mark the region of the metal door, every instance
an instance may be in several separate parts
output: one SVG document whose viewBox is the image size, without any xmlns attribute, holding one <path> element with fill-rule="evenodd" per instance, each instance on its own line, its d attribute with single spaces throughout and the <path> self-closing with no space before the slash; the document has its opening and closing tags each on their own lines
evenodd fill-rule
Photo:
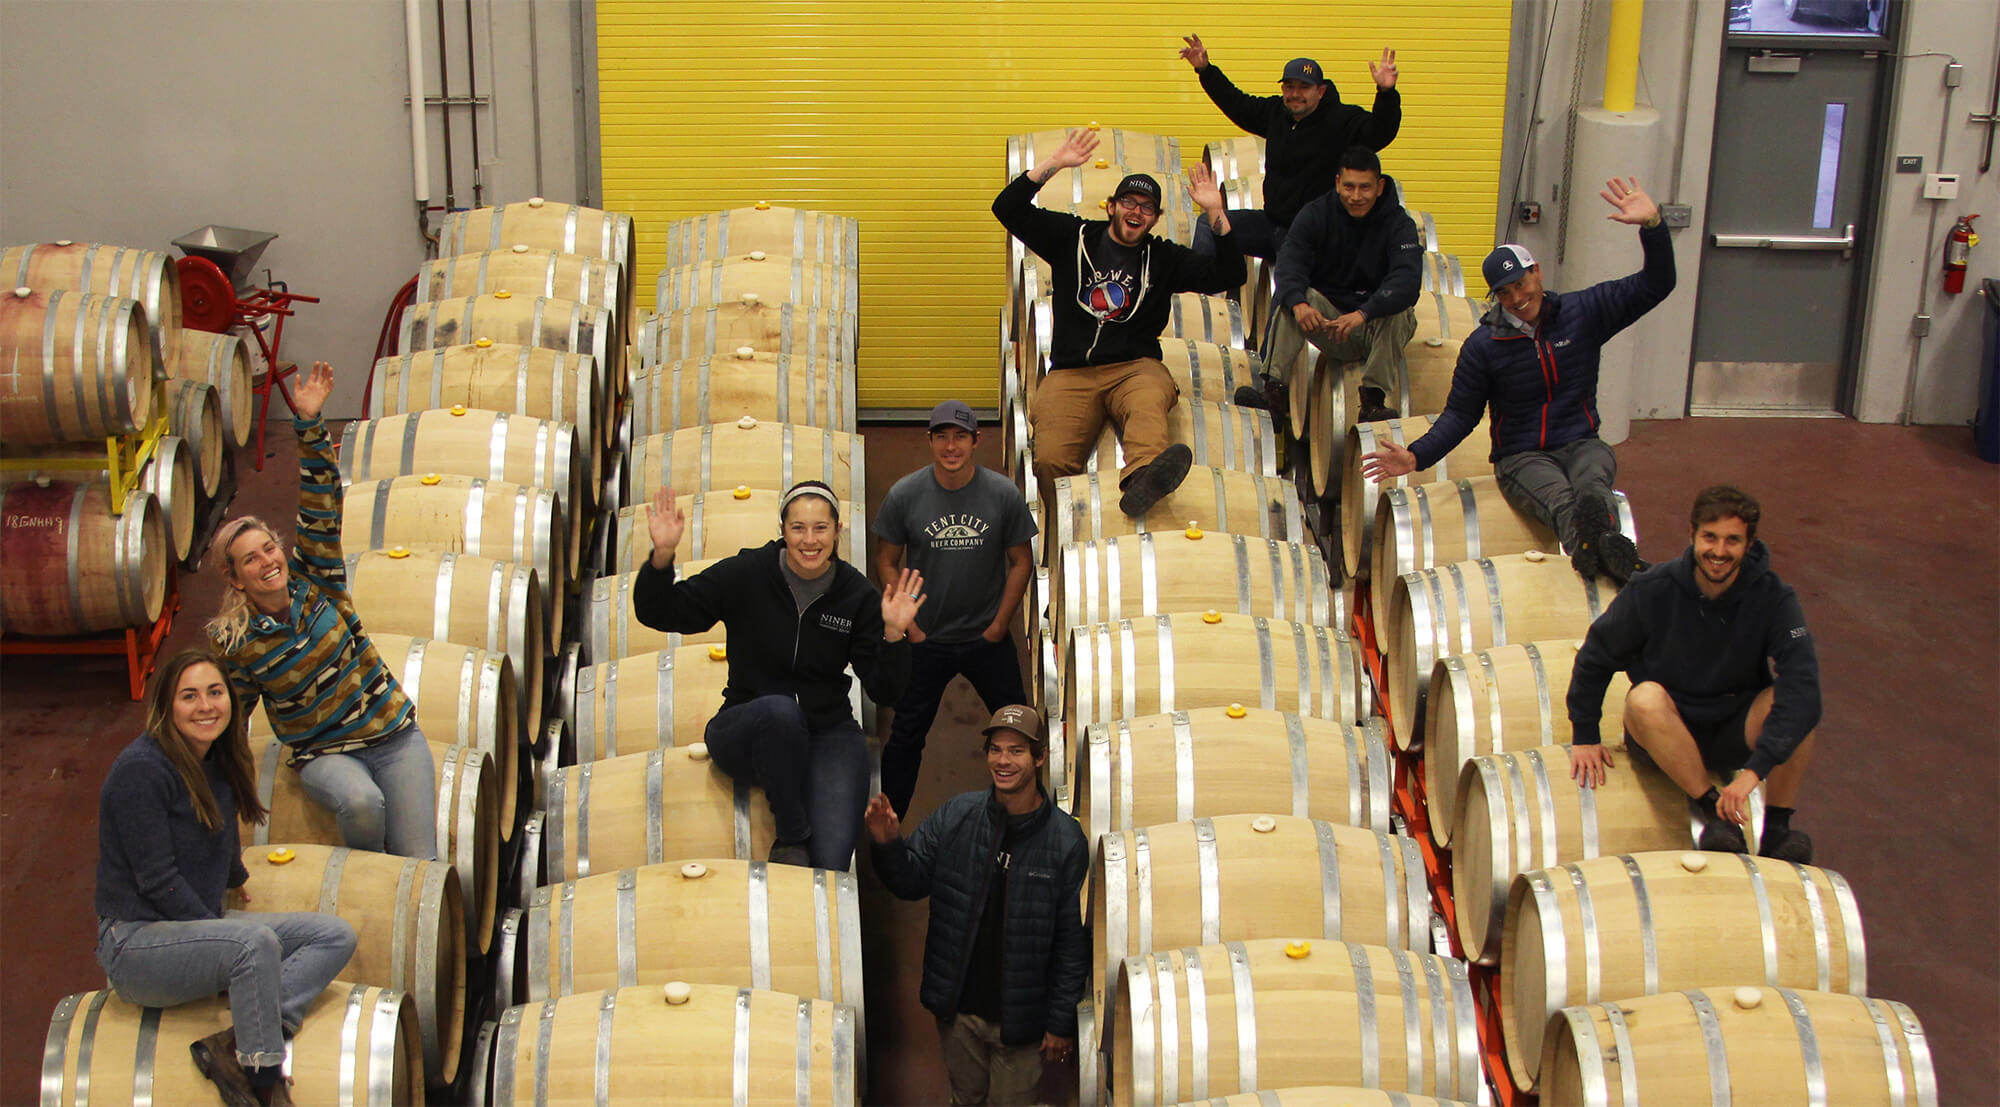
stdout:
<svg viewBox="0 0 2000 1107">
<path fill-rule="evenodd" d="M 1876 124 L 1879 93 L 1889 62 L 1882 52 L 1831 47 L 1780 50 L 1733 44 L 1727 48 L 1720 80 L 1707 224 L 1696 313 L 1689 409 L 1691 415 L 1836 415 L 1849 405 L 1861 291 L 1858 279 L 1869 233 L 1865 218 L 1880 142 Z"/>
</svg>

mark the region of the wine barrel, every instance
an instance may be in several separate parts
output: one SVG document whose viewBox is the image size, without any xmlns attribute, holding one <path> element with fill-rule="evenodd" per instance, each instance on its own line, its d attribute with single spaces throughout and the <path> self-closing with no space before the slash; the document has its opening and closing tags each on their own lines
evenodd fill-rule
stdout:
<svg viewBox="0 0 2000 1107">
<path fill-rule="evenodd" d="M 606 414 L 602 365 L 591 357 L 521 345 L 479 344 L 475 342 L 381 359 L 374 366 L 370 387 L 369 418 L 440 408 L 465 408 L 506 412 L 575 425 L 581 456 L 592 484 L 600 477 L 597 457 L 611 442 Z"/>
<path fill-rule="evenodd" d="M 452 867 L 459 881 L 470 948 L 482 954 L 488 951 L 494 929 L 500 844 L 493 763 L 481 750 L 429 742 L 437 783 L 437 850 L 439 861 Z M 273 843 L 345 845 L 334 813 L 309 797 L 295 769 L 283 764 L 282 745 L 269 735 L 254 732 L 248 737 L 260 802 L 271 812 L 268 823 L 253 827 L 250 844 L 262 847 Z"/>
<path fill-rule="evenodd" d="M 1430 338 L 1412 340 L 1405 348 L 1406 371 L 1402 383 L 1404 392 L 1400 397 L 1400 410 L 1406 413 L 1442 411 L 1447 400 L 1462 344 L 1462 338 Z"/>
<path fill-rule="evenodd" d="M 1249 334 L 1240 302 L 1224 297 L 1188 292 L 1176 294 L 1172 299 L 1168 327 L 1161 337 L 1189 339 L 1235 348 L 1246 348 Z"/>
<path fill-rule="evenodd" d="M 1223 1097 L 1213 1097 L 1205 1102 L 1206 1107 L 1471 1107 L 1470 1101 L 1448 1100 L 1369 1088 L 1345 1086 L 1314 1085 L 1262 1090 Z"/>
<path fill-rule="evenodd" d="M 672 221 L 667 228 L 664 267 L 677 267 L 756 252 L 801 259 L 822 265 L 858 269 L 858 220 L 848 216 L 759 202 L 753 206 L 719 211 Z"/>
<path fill-rule="evenodd" d="M 1692 844 L 1686 795 L 1658 769 L 1623 758 L 1596 788 L 1583 788 L 1570 779 L 1570 746 L 1548 746 L 1473 757 L 1460 772 L 1458 809 L 1455 816 L 1452 876 L 1457 932 L 1467 957 L 1484 965 L 1499 962 L 1508 889 L 1516 874 L 1607 855 L 1687 848 Z"/>
<path fill-rule="evenodd" d="M 1177 175 L 1180 171 L 1179 140 L 1171 136 L 1120 128 L 1102 127 L 1093 122 L 1079 129 L 1094 133 L 1099 141 L 1094 156 L 1112 164 L 1155 175 Z M 1006 141 L 1008 177 L 1013 177 L 1042 165 L 1066 142 L 1070 127 L 1009 135 Z M 1162 180 L 1163 189 L 1171 191 L 1173 182 Z"/>
<path fill-rule="evenodd" d="M 1142 519 L 1132 519 L 1119 510 L 1120 494 L 1115 476 L 1088 474 L 1054 480 L 1055 546 L 1165 529 L 1242 534 L 1288 543 L 1309 541 L 1296 489 L 1288 480 L 1233 470 L 1194 466 L 1176 491 L 1158 501 Z"/>
<path fill-rule="evenodd" d="M 1384 490 L 1378 501 L 1371 580 L 1386 581 L 1436 565 L 1475 560 L 1483 556 L 1526 552 L 1532 548 L 1555 556 L 1562 553 L 1558 536 L 1531 516 L 1522 513 L 1505 499 L 1494 476 L 1483 476 L 1434 481 L 1412 487 Z"/>
<path fill-rule="evenodd" d="M 632 319 L 633 293 L 627 272 L 618 260 L 535 248 L 519 243 L 505 249 L 443 256 L 425 261 L 418 269 L 414 302 L 437 302 L 504 291 L 553 298 L 615 309 L 615 321 L 628 326 Z"/>
<path fill-rule="evenodd" d="M 174 377 L 159 383 L 160 399 L 167 407 L 169 432 L 182 439 L 189 454 L 197 485 L 204 496 L 213 497 L 220 488 L 226 448 L 217 394 L 212 386 L 202 382 Z"/>
<path fill-rule="evenodd" d="M 1032 204 L 1042 209 L 1067 212 L 1087 220 L 1104 218 L 1108 201 L 1126 176 L 1133 172 L 1154 172 L 1157 178 L 1163 175 L 1159 217 L 1151 233 L 1184 246 L 1192 244 L 1195 218 L 1199 215 L 1178 179 L 1178 169 L 1153 171 L 1119 162 L 1101 148 L 1090 164 L 1057 170 L 1032 197 Z M 1010 237 L 1010 249 L 1019 248 Z"/>
<path fill-rule="evenodd" d="M 1892 1001 L 1787 988 L 1710 988 L 1564 1009 L 1549 1028 L 1540 1063 L 1544 1104 L 1697 1103 L 1815 1103 L 1828 1101 L 1861 1105 L 1937 1104 L 1936 1073 L 1924 1029 L 1910 1008 Z"/>
<path fill-rule="evenodd" d="M 1429 676 L 1437 659 L 1515 642 L 1581 636 L 1616 596 L 1617 585 L 1605 576 L 1585 581 L 1572 569 L 1567 558 L 1531 551 L 1443 565 L 1398 577 L 1388 591 L 1388 603 L 1375 606 L 1377 639 L 1386 655 L 1390 715 L 1403 748 L 1420 748 Z M 1383 595 L 1378 581 L 1376 597 Z"/>
<path fill-rule="evenodd" d="M 137 301 L 143 306 L 148 350 L 152 360 L 146 364 L 149 379 L 154 368 L 170 376 L 177 375 L 183 325 L 178 266 L 173 258 L 164 252 L 114 245 L 87 244 L 66 241 L 9 247 L 0 251 L 0 277 L 7 278 L 7 288 L 28 287 L 37 290 L 69 290 Z"/>
<path fill-rule="evenodd" d="M 580 670 L 577 677 L 572 725 L 576 764 L 700 742 L 709 719 L 720 709 L 728 675 L 724 645 L 688 645 L 611 660 Z"/>
<path fill-rule="evenodd" d="M 467 995 L 465 935 L 461 895 L 457 877 L 449 865 L 338 847 L 304 844 L 277 848 L 259 847 L 242 849 L 242 860 L 255 890 L 254 911 L 319 912 L 337 915 L 355 928 L 357 949 L 341 971 L 344 976 L 408 994 L 414 1006 L 426 1075 L 432 1083 L 449 1084 L 458 1074 Z"/>
<path fill-rule="evenodd" d="M 141 432 L 152 418 L 156 401 L 146 315 L 139 301 L 60 289 L 35 291 L 20 288 L 0 296 L 0 362 L 10 367 L 0 388 L 0 438 L 12 446 L 68 443 Z"/>
<path fill-rule="evenodd" d="M 1167 438 L 1190 447 L 1194 464 L 1276 477 L 1280 442 L 1267 411 L 1228 404 L 1187 401 L 1170 408 L 1167 414 Z M 1117 428 L 1107 421 L 1092 452 L 1085 458 L 1085 475 L 1102 475 L 1107 481 L 1116 482 L 1126 460 Z M 1036 470 L 1031 443 L 1018 448 L 1019 473 L 1016 482 L 1028 501 L 1041 499 L 1041 480 Z"/>
<path fill-rule="evenodd" d="M 624 372 L 624 347 L 612 309 L 545 297 L 517 296 L 505 291 L 433 303 L 415 303 L 406 308 L 398 335 L 397 350 L 403 354 L 487 340 L 496 344 L 519 344 L 592 357 L 604 369 L 606 382 Z M 605 392 L 607 410 L 612 392 Z"/>
<path fill-rule="evenodd" d="M 502 1016 L 494 1042 L 492 1098 L 495 1103 L 622 1103 L 669 1100 L 693 1103 L 856 1105 L 861 1041 L 853 1008 L 788 993 L 675 981 L 661 987 L 645 986 L 582 994 L 511 1008 Z"/>
<path fill-rule="evenodd" d="M 539 197 L 498 207 L 478 208 L 449 214 L 439 227 L 441 255 L 510 250 L 514 245 L 617 261 L 625 274 L 634 273 L 635 237 L 632 218 L 628 214 L 549 202 Z"/>
<path fill-rule="evenodd" d="M 1563 744 L 1572 736 L 1565 705 L 1574 659 L 1582 641 L 1568 639 L 1514 644 L 1440 659 L 1433 671 L 1426 708 L 1424 775 L 1431 836 L 1441 848 L 1451 845 L 1452 821 L 1458 807 L 1458 782 L 1461 768 L 1476 755 Z M 1599 733 L 1601 743 L 1614 747 L 1624 743 L 1622 718 L 1630 678 L 1614 672 L 1604 700 Z"/>
<path fill-rule="evenodd" d="M 347 557 L 348 589 L 364 625 L 372 632 L 394 633 L 454 642 L 506 655 L 511 662 L 521 705 L 518 715 L 523 734 L 539 733 L 543 698 L 543 654 L 559 645 L 561 633 L 544 633 L 542 589 L 534 568 L 467 554 L 414 551 L 371 551 Z"/>
<path fill-rule="evenodd" d="M 855 316 L 799 304 L 760 302 L 752 304 L 739 301 L 647 317 L 640 325 L 637 345 L 642 365 L 652 366 L 731 354 L 747 346 L 754 352 L 805 358 L 813 362 L 852 367 L 855 359 L 857 336 Z"/>
<path fill-rule="evenodd" d="M 343 483 L 441 472 L 551 490 L 566 519 L 566 563 L 579 565 L 582 521 L 596 505 L 596 485 L 589 479 L 583 451 L 595 448 L 578 442 L 574 425 L 516 414 L 468 410 L 427 410 L 348 424 L 342 434 L 339 466 Z"/>
<path fill-rule="evenodd" d="M 495 955 L 503 995 L 510 987 L 522 1002 L 673 980 L 779 990 L 863 1009 L 862 947 L 856 878 L 854 874 L 756 861 L 702 858 L 624 869 L 541 888 Z"/>
<path fill-rule="evenodd" d="M 1436 252 L 1434 246 L 1427 250 L 1422 259 L 1421 290 L 1427 293 L 1433 292 L 1458 297 L 1465 297 L 1467 290 L 1461 265 L 1457 255 Z"/>
<path fill-rule="evenodd" d="M 201 381 L 215 389 L 225 442 L 231 447 L 248 446 L 253 436 L 256 400 L 247 343 L 235 333 L 218 334 L 186 327 L 180 333 L 180 352 L 174 371 L 176 377 Z"/>
<path fill-rule="evenodd" d="M 1435 420 L 1430 416 L 1406 416 L 1397 419 L 1351 426 L 1341 460 L 1341 526 L 1345 576 L 1366 578 L 1371 570 L 1376 509 L 1384 483 L 1362 477 L 1360 459 L 1388 441 L 1406 447 L 1423 436 Z M 1488 423 L 1484 416 L 1466 437 L 1433 467 L 1387 481 L 1389 488 L 1405 488 L 1437 481 L 1492 474 L 1493 466 Z"/>
<path fill-rule="evenodd" d="M 1061 718 L 1079 725 L 1133 716 L 1237 703 L 1343 722 L 1355 722 L 1368 717 L 1370 689 L 1355 643 L 1345 632 L 1321 626 L 1212 612 L 1200 615 L 1170 614 L 1075 627 L 1066 646 Z"/>
<path fill-rule="evenodd" d="M 183 560 L 191 553 L 198 505 L 190 451 L 180 436 L 167 434 L 157 439 L 152 455 L 140 466 L 136 479 L 138 489 L 151 495 L 160 514 L 162 527 L 169 543 L 172 560 Z M 30 481 L 63 481 L 73 483 L 106 483 L 105 470 L 68 468 L 87 447 L 78 446 L 48 448 L 50 469 L 35 469 L 0 475 L 0 484 L 15 484 Z"/>
<path fill-rule="evenodd" d="M 1468 1100 L 1480 1099 L 1479 1044 L 1471 990 L 1464 963 L 1446 957 L 1347 942 L 1279 939 L 1249 940 L 1152 953 L 1125 959 L 1117 975 L 1114 1009 L 1104 1023 L 1114 1104 L 1139 1106 L 1203 1099 L 1271 1086 L 1331 1081 Z"/>
<path fill-rule="evenodd" d="M 1241 135 L 1205 144 L 1202 158 L 1217 181 L 1227 181 L 1260 178 L 1265 174 L 1266 154 L 1264 139 L 1260 136 Z"/>
<path fill-rule="evenodd" d="M 1666 994 L 1688 988 L 1758 985 L 1866 995 L 1865 946 L 1858 907 L 1849 884 L 1834 871 L 1744 855 L 1664 852 L 1598 858 L 1517 876 L 1509 889 L 1497 992 L 1508 1063 L 1518 1088 L 1535 1087 L 1547 1023 L 1565 1008 L 1618 998 Z"/>
<path fill-rule="evenodd" d="M 721 622 L 707 631 L 689 634 L 659 631 L 644 625 L 636 618 L 632 595 L 637 576 L 636 571 L 593 579 L 588 600 L 589 643 L 590 657 L 600 663 L 637 655 L 675 649 L 683 645 L 721 643 L 727 639 Z M 670 568 L 675 581 L 683 580 L 716 563 L 717 558 L 683 562 L 677 559 Z"/>
<path fill-rule="evenodd" d="M 674 558 L 711 559 L 729 556 L 745 548 L 761 546 L 779 536 L 781 526 L 779 505 L 784 493 L 776 490 L 739 488 L 729 493 L 700 493 L 678 496 L 675 503 L 686 514 L 686 526 Z M 606 567 L 609 572 L 634 572 L 650 559 L 653 544 L 648 529 L 651 504 L 643 502 L 619 511 L 611 564 Z M 840 555 L 852 565 L 865 567 L 866 528 L 861 504 L 851 501 L 842 503 Z"/>
<path fill-rule="evenodd" d="M 639 438 L 670 431 L 734 422 L 747 417 L 762 423 L 795 423 L 851 432 L 855 429 L 853 368 L 817 355 L 760 353 L 747 346 L 728 353 L 648 366 L 633 372 L 631 410 L 633 436 Z"/>
<path fill-rule="evenodd" d="M 371 631 L 370 640 L 418 712 L 418 722 L 427 739 L 450 745 L 470 746 L 487 754 L 493 763 L 498 794 L 497 813 L 502 840 L 511 840 L 518 821 L 520 754 L 536 735 L 524 729 L 519 715 L 520 697 L 511 661 L 505 654 L 447 641 Z"/>
<path fill-rule="evenodd" d="M 1432 915 L 1422 856 L 1415 839 L 1305 818 L 1245 814 L 1213 817 L 1104 833 L 1092 851 L 1089 928 L 1092 935 L 1092 998 L 1100 1019 L 1109 1022 L 1117 1016 L 1111 976 L 1126 958 L 1176 948 L 1264 938 L 1322 938 L 1428 953 L 1432 942 Z"/>
<path fill-rule="evenodd" d="M 844 316 L 858 312 L 858 273 L 845 267 L 816 265 L 802 258 L 774 256 L 758 252 L 661 270 L 656 282 L 656 312 L 669 315 L 715 304 L 797 304 Z"/>
<path fill-rule="evenodd" d="M 742 487 L 786 491 L 800 480 L 823 480 L 841 499 L 858 501 L 866 495 L 865 444 L 862 436 L 813 426 L 761 422 L 747 416 L 736 422 L 639 437 L 630 446 L 628 474 L 629 497 L 635 502 L 648 501 L 664 485 L 681 493 L 722 492 Z"/>
<path fill-rule="evenodd" d="M 220 996 L 167 1009 L 136 1007 L 105 990 L 67 996 L 55 1006 L 42 1061 L 42 1103 L 64 1106 L 111 1102 L 190 1104 L 216 1101 L 216 1087 L 197 1070 L 187 1046 L 232 1025 L 228 999 Z M 425 1088 L 423 1047 L 414 1004 L 404 992 L 336 980 L 312 1002 L 291 1042 L 291 1093 L 298 1104 L 423 1104 Z"/>
<path fill-rule="evenodd" d="M 762 790 L 732 779 L 710 763 L 705 743 L 652 751 L 560 768 L 548 778 L 548 807 L 541 831 L 543 877 L 548 882 L 572 880 L 600 872 L 688 857 L 731 857 L 745 861 L 767 857 L 776 833 Z"/>
<path fill-rule="evenodd" d="M 159 617 L 164 600 L 171 543 L 152 495 L 136 490 L 127 495 L 122 515 L 110 514 L 110 487 L 101 480 L 90 483 L 51 482 L 45 486 L 31 481 L 7 486 L 0 494 L 0 632 L 8 634 L 71 636 L 150 625 Z"/>
<path fill-rule="evenodd" d="M 355 482 L 348 487 L 342 501 L 342 536 L 349 546 L 364 549 L 404 549 L 470 553 L 531 566 L 549 586 L 543 593 L 544 604 L 559 603 L 564 585 L 571 581 L 564 520 L 554 492 L 507 482 L 459 475 L 434 473 Z"/>
<path fill-rule="evenodd" d="M 1390 826 L 1391 766 L 1379 719 L 1357 725 L 1250 708 L 1239 719 L 1227 708 L 1200 708 L 1087 725 L 1078 759 L 1074 813 L 1091 841 L 1102 833 L 1208 816 L 1289 812 L 1293 816 L 1386 832 Z"/>
<path fill-rule="evenodd" d="M 1418 324 L 1411 341 L 1420 343 L 1432 337 L 1463 342 L 1479 324 L 1485 308 L 1480 301 L 1440 291 L 1422 292 L 1413 308 Z"/>
</svg>

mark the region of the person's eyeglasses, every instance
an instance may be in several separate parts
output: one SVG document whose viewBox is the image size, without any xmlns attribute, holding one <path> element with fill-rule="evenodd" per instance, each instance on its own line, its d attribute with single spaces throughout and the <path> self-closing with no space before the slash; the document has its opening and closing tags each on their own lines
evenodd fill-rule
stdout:
<svg viewBox="0 0 2000 1107">
<path fill-rule="evenodd" d="M 1122 197 L 1116 200 L 1116 205 L 1123 210 L 1150 216 L 1159 214 L 1159 206 L 1149 201 L 1138 200 L 1127 197 Z"/>
</svg>

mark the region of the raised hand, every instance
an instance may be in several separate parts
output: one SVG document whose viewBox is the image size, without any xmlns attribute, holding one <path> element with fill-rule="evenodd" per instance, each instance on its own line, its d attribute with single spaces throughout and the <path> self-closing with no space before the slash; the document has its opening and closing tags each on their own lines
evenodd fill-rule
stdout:
<svg viewBox="0 0 2000 1107">
<path fill-rule="evenodd" d="M 1362 474 L 1367 480 L 1377 481 L 1402 477 L 1416 470 L 1416 460 L 1414 454 L 1404 446 L 1378 439 L 1382 448 L 1362 456 Z"/>
<path fill-rule="evenodd" d="M 665 569 L 672 563 L 674 554 L 685 528 L 685 512 L 678 506 L 673 489 L 669 486 L 658 490 L 652 500 L 648 517 L 648 531 L 654 545 L 650 562 L 655 569 Z"/>
<path fill-rule="evenodd" d="M 1378 88 L 1386 90 L 1394 87 L 1397 83 L 1398 73 L 1394 49 L 1384 48 L 1380 62 L 1370 61 L 1369 66 L 1371 75 Z"/>
<path fill-rule="evenodd" d="M 874 842 L 886 845 L 900 837 L 900 825 L 898 816 L 886 795 L 878 793 L 870 801 L 863 815 L 867 831 Z"/>
<path fill-rule="evenodd" d="M 886 633 L 896 638 L 906 635 L 913 624 L 916 613 L 927 599 L 923 592 L 923 575 L 912 568 L 901 571 L 892 589 L 884 593 L 881 603 L 881 611 Z"/>
<path fill-rule="evenodd" d="M 298 417 L 308 421 L 319 417 L 333 387 L 333 374 L 330 364 L 324 361 L 316 361 L 309 372 L 297 378 L 292 387 L 292 405 Z"/>
<path fill-rule="evenodd" d="M 1204 163 L 1197 163 L 1187 173 L 1190 196 L 1199 209 L 1206 213 L 1222 211 L 1224 205 L 1223 193 L 1209 166 Z"/>
<path fill-rule="evenodd" d="M 1179 56 L 1188 62 L 1195 71 L 1200 72 L 1209 65 L 1207 50 L 1198 35 L 1183 36 L 1184 47 L 1180 49 Z"/>
<path fill-rule="evenodd" d="M 1658 206 L 1648 194 L 1642 190 L 1635 178 L 1628 177 L 1622 182 L 1616 178 L 1609 179 L 1599 195 L 1618 210 L 1606 216 L 1611 220 L 1632 225 L 1649 225 L 1661 218 Z"/>
<path fill-rule="evenodd" d="M 1067 132 L 1065 140 L 1046 160 L 1044 164 L 1055 169 L 1066 169 L 1088 164 L 1099 143 L 1099 135 L 1089 129 L 1072 129 Z"/>
</svg>

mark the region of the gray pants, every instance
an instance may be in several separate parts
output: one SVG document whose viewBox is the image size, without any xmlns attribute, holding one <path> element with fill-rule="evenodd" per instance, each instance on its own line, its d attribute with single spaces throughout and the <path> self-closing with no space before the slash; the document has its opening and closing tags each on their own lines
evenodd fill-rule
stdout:
<svg viewBox="0 0 2000 1107">
<path fill-rule="evenodd" d="M 1275 309 L 1267 360 L 1273 375 L 1289 373 L 1309 337 L 1314 346 L 1341 361 L 1364 361 L 1363 386 L 1382 390 L 1389 406 L 1399 407 L 1407 374 L 1404 348 L 1414 335 L 1417 323 L 1413 308 L 1390 316 L 1371 318 L 1340 342 L 1329 334 L 1308 336 L 1297 322 L 1291 310 L 1281 306 Z M 1319 292 L 1308 289 L 1307 303 L 1330 320 L 1344 314 Z M 1311 381 L 1291 380 L 1294 395 Z"/>
<path fill-rule="evenodd" d="M 346 847 L 428 860 L 437 858 L 436 795 L 435 768 L 427 741 L 414 721 L 370 747 L 315 757 L 299 768 L 301 783 L 313 800 L 335 813 Z"/>
<path fill-rule="evenodd" d="M 1574 508 L 1580 498 L 1595 492 L 1608 507 L 1618 468 L 1612 448 L 1597 437 L 1576 440 L 1546 451 L 1526 451 L 1505 456 L 1495 463 L 1495 476 L 1499 489 L 1510 504 L 1556 531 L 1566 552 L 1574 552 L 1576 543 Z M 1606 520 L 1607 529 L 1618 530 L 1616 518 Z"/>
</svg>

